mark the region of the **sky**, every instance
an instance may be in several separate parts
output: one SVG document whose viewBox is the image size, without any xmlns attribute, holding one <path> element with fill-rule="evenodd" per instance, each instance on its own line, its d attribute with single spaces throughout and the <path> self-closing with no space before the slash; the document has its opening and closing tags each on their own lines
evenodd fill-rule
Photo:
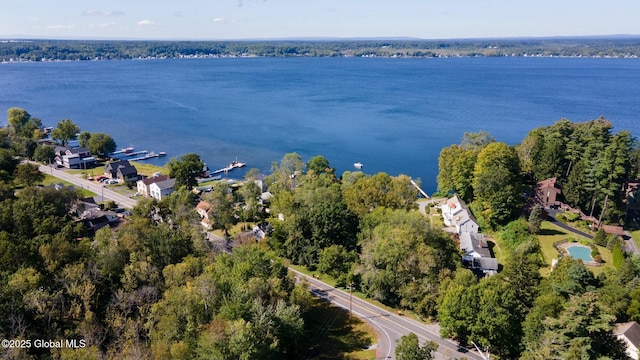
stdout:
<svg viewBox="0 0 640 360">
<path fill-rule="evenodd" d="M 429 39 L 566 36 L 640 34 L 640 1 L 636 0 L 536 0 L 323 0 L 319 1 L 303 0 L 71 0 L 0 0 L 0 38 L 130 39 L 191 40 L 275 39 L 290 38 L 394 38 L 407 37 Z"/>
</svg>

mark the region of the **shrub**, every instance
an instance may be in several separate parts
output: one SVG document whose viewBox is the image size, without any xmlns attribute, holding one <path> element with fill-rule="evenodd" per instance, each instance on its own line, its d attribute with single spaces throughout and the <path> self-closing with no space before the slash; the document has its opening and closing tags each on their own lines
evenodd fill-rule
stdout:
<svg viewBox="0 0 640 360">
<path fill-rule="evenodd" d="M 606 234 L 602 228 L 598 229 L 598 230 L 593 238 L 593 243 L 599 246 L 606 246 L 607 244 L 607 238 Z"/>
<path fill-rule="evenodd" d="M 594 260 L 596 256 L 600 255 L 599 251 L 597 247 L 598 246 L 596 246 L 592 244 L 590 247 L 591 249 L 591 255 Z"/>
<path fill-rule="evenodd" d="M 564 212 L 563 215 L 564 218 L 569 222 L 575 221 L 579 219 L 581 217 L 577 214 L 572 212 Z"/>
<path fill-rule="evenodd" d="M 607 249 L 612 250 L 614 248 L 616 244 L 619 244 L 621 246 L 622 246 L 622 242 L 618 237 L 616 234 L 611 234 L 608 241 L 606 245 Z"/>
</svg>

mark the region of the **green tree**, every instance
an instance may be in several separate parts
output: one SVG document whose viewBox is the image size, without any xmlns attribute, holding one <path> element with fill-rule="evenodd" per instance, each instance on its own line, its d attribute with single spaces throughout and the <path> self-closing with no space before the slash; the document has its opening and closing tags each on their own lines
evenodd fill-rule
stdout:
<svg viewBox="0 0 640 360">
<path fill-rule="evenodd" d="M 43 181 L 45 176 L 41 171 L 40 173 L 38 166 L 30 163 L 24 163 L 17 166 L 14 174 L 15 180 L 22 184 L 26 186 L 32 186 Z"/>
<path fill-rule="evenodd" d="M 545 330 L 542 334 L 537 344 L 527 349 L 523 359 L 622 359 L 626 358 L 625 348 L 622 342 L 616 338 L 613 333 L 615 318 L 599 302 L 595 293 L 587 292 L 581 295 L 572 296 L 566 307 L 557 318 L 548 318 L 543 321 Z"/>
<path fill-rule="evenodd" d="M 92 134 L 86 131 L 82 131 L 78 136 L 79 144 L 81 147 L 89 147 L 89 141 L 92 135 Z"/>
<path fill-rule="evenodd" d="M 116 150 L 116 143 L 112 137 L 105 133 L 92 133 L 88 141 L 88 148 L 92 154 L 97 155 L 101 157 L 105 157 Z"/>
<path fill-rule="evenodd" d="M 56 156 L 55 151 L 53 146 L 47 145 L 40 145 L 35 148 L 34 154 L 34 160 L 42 163 L 51 164 L 54 160 Z"/>
<path fill-rule="evenodd" d="M 166 164 L 169 169 L 169 176 L 176 179 L 176 186 L 185 186 L 189 189 L 193 189 L 197 184 L 197 177 L 201 175 L 203 171 L 204 165 L 198 154 L 192 153 L 181 156 L 181 159 L 173 158 Z"/>
<path fill-rule="evenodd" d="M 473 204 L 474 212 L 481 217 L 490 226 L 494 228 L 505 223 L 514 218 L 519 211 L 523 201 L 521 188 L 519 160 L 514 149 L 501 142 L 493 142 L 486 146 L 479 154 L 474 170 L 473 187 L 475 199 Z"/>
<path fill-rule="evenodd" d="M 7 149 L 0 148 L 0 181 L 9 181 L 12 177 L 16 168 L 20 161 L 14 158 L 14 154 L 11 150 Z"/>
<path fill-rule="evenodd" d="M 623 250 L 621 248 L 619 243 L 616 243 L 612 251 L 613 260 L 613 264 L 616 268 L 620 268 L 622 265 L 624 261 L 625 257 Z"/>
<path fill-rule="evenodd" d="M 537 234 L 540 232 L 542 220 L 542 211 L 543 211 L 542 207 L 538 204 L 536 204 L 532 209 L 529 215 L 528 222 L 529 232 L 532 234 Z"/>
<path fill-rule="evenodd" d="M 235 219 L 234 208 L 234 199 L 231 193 L 231 189 L 228 184 L 219 182 L 215 184 L 213 191 L 206 196 L 205 199 L 210 202 L 212 206 L 209 217 L 215 227 L 217 228 L 224 229 L 225 235 L 229 236 L 228 231 L 233 225 Z"/>
<path fill-rule="evenodd" d="M 51 135 L 52 139 L 56 140 L 60 140 L 63 146 L 66 146 L 69 140 L 73 140 L 77 138 L 80 129 L 72 120 L 68 119 L 63 119 L 57 123 L 56 128 L 53 129 Z"/>
<path fill-rule="evenodd" d="M 607 244 L 607 237 L 605 232 L 603 228 L 599 228 L 593 238 L 593 243 L 594 243 L 599 246 L 606 246 Z"/>
<path fill-rule="evenodd" d="M 323 155 L 318 155 L 314 157 L 307 161 L 306 166 L 307 170 L 310 170 L 317 174 L 321 174 L 327 172 L 333 173 L 335 171 L 330 166 L 329 160 L 324 157 Z"/>
<path fill-rule="evenodd" d="M 430 360 L 434 359 L 433 353 L 438 350 L 438 345 L 436 342 L 432 341 L 427 342 L 424 346 L 420 346 L 418 337 L 413 332 L 407 335 L 403 335 L 400 339 L 397 340 L 398 344 L 395 351 L 396 360 Z"/>
<path fill-rule="evenodd" d="M 22 108 L 12 107 L 7 111 L 8 117 L 8 122 L 10 129 L 12 129 L 14 134 L 22 137 L 32 139 L 32 138 L 37 139 L 42 137 L 42 123 L 40 119 L 31 117 L 29 113 Z"/>
</svg>

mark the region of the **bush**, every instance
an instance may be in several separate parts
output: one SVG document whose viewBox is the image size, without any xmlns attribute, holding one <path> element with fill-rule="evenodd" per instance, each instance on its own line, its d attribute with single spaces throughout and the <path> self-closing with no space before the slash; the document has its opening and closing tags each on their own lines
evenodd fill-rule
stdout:
<svg viewBox="0 0 640 360">
<path fill-rule="evenodd" d="M 592 244 L 590 247 L 591 249 L 591 255 L 594 260 L 596 256 L 600 255 L 599 251 L 597 247 L 598 246 L 596 246 Z"/>
<path fill-rule="evenodd" d="M 596 233 L 593 239 L 593 243 L 599 246 L 606 246 L 607 244 L 607 238 L 606 234 L 602 228 L 600 228 Z"/>
<path fill-rule="evenodd" d="M 623 245 L 622 241 L 618 238 L 616 234 L 611 234 L 608 241 L 606 245 L 607 249 L 612 250 L 616 246 L 614 245 L 618 244 L 621 246 Z"/>
<path fill-rule="evenodd" d="M 577 220 L 581 217 L 577 214 L 572 212 L 565 212 L 564 211 L 563 216 L 568 222 L 572 222 Z"/>
</svg>

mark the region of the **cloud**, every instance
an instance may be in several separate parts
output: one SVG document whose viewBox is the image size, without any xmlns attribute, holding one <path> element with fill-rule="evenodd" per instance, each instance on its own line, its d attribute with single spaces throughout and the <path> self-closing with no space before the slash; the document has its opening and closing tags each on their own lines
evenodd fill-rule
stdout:
<svg viewBox="0 0 640 360">
<path fill-rule="evenodd" d="M 49 25 L 51 26 L 46 26 L 47 29 L 52 29 L 56 30 L 65 29 L 70 29 L 74 27 L 73 25 Z"/>
<path fill-rule="evenodd" d="M 216 23 L 226 23 L 226 19 L 222 18 L 215 18 L 213 21 Z"/>
<path fill-rule="evenodd" d="M 138 21 L 137 24 L 139 26 L 144 27 L 149 26 L 153 26 L 157 24 L 153 21 L 145 19 L 145 20 Z"/>
<path fill-rule="evenodd" d="M 96 9 L 91 9 L 83 11 L 82 15 L 87 16 L 105 17 L 122 16 L 126 14 L 122 11 L 116 10 L 107 11 L 103 11 Z"/>
</svg>

